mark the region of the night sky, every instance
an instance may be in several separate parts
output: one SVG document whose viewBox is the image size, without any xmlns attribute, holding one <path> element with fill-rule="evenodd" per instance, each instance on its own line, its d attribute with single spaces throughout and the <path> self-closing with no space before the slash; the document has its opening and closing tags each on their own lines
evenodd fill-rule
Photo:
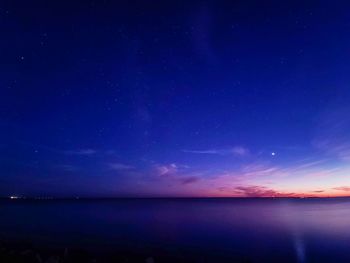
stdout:
<svg viewBox="0 0 350 263">
<path fill-rule="evenodd" d="M 0 4 L 0 196 L 89 196 L 104 197 L 133 196 L 139 197 L 176 196 L 350 196 L 350 3 L 343 1 L 79 1 L 5 1 Z"/>
</svg>

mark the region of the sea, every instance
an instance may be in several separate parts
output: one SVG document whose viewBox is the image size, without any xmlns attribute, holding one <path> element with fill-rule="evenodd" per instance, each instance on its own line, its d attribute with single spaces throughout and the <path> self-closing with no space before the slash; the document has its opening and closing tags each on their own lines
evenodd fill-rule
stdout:
<svg viewBox="0 0 350 263">
<path fill-rule="evenodd" d="M 40 200 L 0 200 L 0 242 L 25 242 L 40 246 L 79 248 L 96 253 L 118 253 L 124 250 L 151 256 L 155 263 L 160 258 L 177 259 L 178 262 L 251 262 L 350 262 L 350 198 L 235 198 L 122 198 L 118 199 Z"/>
</svg>

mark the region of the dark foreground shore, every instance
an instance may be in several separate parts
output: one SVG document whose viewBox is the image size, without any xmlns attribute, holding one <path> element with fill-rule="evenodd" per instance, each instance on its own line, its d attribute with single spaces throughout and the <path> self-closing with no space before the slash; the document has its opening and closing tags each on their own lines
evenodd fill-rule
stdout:
<svg viewBox="0 0 350 263">
<path fill-rule="evenodd" d="M 92 253 L 86 250 L 82 249 L 58 248 L 36 247 L 29 244 L 24 244 L 2 243 L 0 246 L 0 262 L 3 263 L 74 263 L 92 263 L 127 262 L 141 262 L 152 263 L 156 262 L 154 258 L 150 256 L 144 255 L 138 253 L 136 254 L 126 251 L 115 253 Z M 159 262 L 166 262 L 160 259 Z"/>
<path fill-rule="evenodd" d="M 0 262 L 3 263 L 74 263 L 91 263 L 128 262 L 139 262 L 154 263 L 155 259 L 153 257 L 145 255 L 131 253 L 130 251 L 120 251 L 117 253 L 93 253 L 83 249 L 73 249 L 65 247 L 59 248 L 37 247 L 30 244 L 8 243 L 2 243 L 0 246 Z"/>
<path fill-rule="evenodd" d="M 252 263 L 252 261 L 245 259 L 234 261 L 230 260 L 209 258 L 192 255 L 188 255 L 188 258 L 173 254 L 168 254 L 165 252 L 157 252 L 152 255 L 147 255 L 147 253 L 128 251 L 123 251 L 103 253 L 95 253 L 82 249 L 73 249 L 65 247 L 59 248 L 37 247 L 27 243 L 4 243 L 0 243 L 0 262 L 3 263 L 134 263 L 154 263 L 165 262 L 169 263 L 176 262 L 192 263 L 199 262 L 227 262 Z"/>
</svg>

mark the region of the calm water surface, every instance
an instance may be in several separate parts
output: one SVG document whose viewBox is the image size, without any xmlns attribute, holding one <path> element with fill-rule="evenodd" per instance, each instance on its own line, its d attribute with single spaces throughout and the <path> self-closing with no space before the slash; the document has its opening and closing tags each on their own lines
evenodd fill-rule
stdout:
<svg viewBox="0 0 350 263">
<path fill-rule="evenodd" d="M 0 240 L 13 241 L 28 241 L 37 245 L 70 246 L 102 251 L 107 250 L 115 251 L 125 249 L 146 252 L 153 255 L 163 253 L 196 259 L 200 262 L 210 261 L 241 260 L 248 259 L 252 262 L 350 262 L 350 199 L 337 198 L 339 199 L 130 199 L 108 200 L 34 201 L 0 201 Z"/>
</svg>

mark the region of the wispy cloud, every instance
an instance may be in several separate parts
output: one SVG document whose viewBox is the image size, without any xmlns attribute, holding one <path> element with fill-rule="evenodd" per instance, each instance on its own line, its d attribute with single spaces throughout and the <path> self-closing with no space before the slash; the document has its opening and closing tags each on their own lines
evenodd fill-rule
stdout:
<svg viewBox="0 0 350 263">
<path fill-rule="evenodd" d="M 207 62 L 212 64 L 216 62 L 217 58 L 211 43 L 212 16 L 211 11 L 207 4 L 202 4 L 196 11 L 193 16 L 193 28 L 197 28 L 192 33 L 192 38 L 195 50 L 195 51 L 199 57 Z"/>
<path fill-rule="evenodd" d="M 174 163 L 170 163 L 172 164 L 162 164 L 164 165 L 156 164 L 154 165 L 154 169 L 157 175 L 160 176 L 167 176 L 176 174 L 179 170 L 179 166 Z"/>
<path fill-rule="evenodd" d="M 197 154 L 220 154 L 218 150 L 183 150 L 183 152 Z"/>
<path fill-rule="evenodd" d="M 259 163 L 255 162 L 256 163 L 247 164 L 241 167 L 239 171 L 239 173 L 243 175 L 244 177 L 255 176 L 261 177 L 264 176 L 269 176 L 277 174 L 284 174 L 284 173 L 281 168 L 273 165 L 263 163 Z"/>
<path fill-rule="evenodd" d="M 348 168 L 344 167 L 328 167 L 327 165 L 328 159 L 321 159 L 317 160 L 304 160 L 296 161 L 287 165 L 276 165 L 272 163 L 268 162 L 254 162 L 247 164 L 242 165 L 238 170 L 233 171 L 233 174 L 238 177 L 245 178 L 271 178 L 294 177 L 298 176 L 317 177 L 322 176 L 324 177 L 336 175 L 338 173 Z"/>
<path fill-rule="evenodd" d="M 248 156 L 250 153 L 249 149 L 245 148 L 246 147 L 237 146 L 235 147 L 234 147 L 231 149 L 230 149 L 229 153 L 239 156 Z"/>
<path fill-rule="evenodd" d="M 183 152 L 195 154 L 204 154 L 223 155 L 227 155 L 244 156 L 248 156 L 250 153 L 249 149 L 246 148 L 241 146 L 235 146 L 235 147 L 227 149 L 216 149 L 198 150 L 183 150 Z"/>
<path fill-rule="evenodd" d="M 349 133 L 350 125 L 350 120 L 348 115 L 350 107 L 346 105 L 344 106 L 336 105 L 325 110 L 318 121 L 316 136 L 312 142 L 313 146 L 325 153 L 329 154 L 328 155 L 336 157 L 344 161 L 350 161 L 350 137 Z"/>
<path fill-rule="evenodd" d="M 90 148 L 86 148 L 71 150 L 64 150 L 55 148 L 50 146 L 34 143 L 26 141 L 17 141 L 17 143 L 31 148 L 34 150 L 38 151 L 42 151 L 50 153 L 60 154 L 75 155 L 92 155 L 97 153 L 97 150 L 92 149 Z"/>
<path fill-rule="evenodd" d="M 80 149 L 78 150 L 71 150 L 65 151 L 66 154 L 71 155 L 92 155 L 97 153 L 97 151 L 93 149 Z"/>
<path fill-rule="evenodd" d="M 71 172 L 79 170 L 79 167 L 75 165 L 65 164 L 61 164 L 63 165 L 57 165 L 56 164 L 55 169 L 59 169 L 63 171 Z"/>
<path fill-rule="evenodd" d="M 128 165 L 121 163 L 109 163 L 108 165 L 111 170 L 121 171 L 126 170 L 136 169 L 134 168 L 136 167 L 129 165 Z"/>
</svg>

